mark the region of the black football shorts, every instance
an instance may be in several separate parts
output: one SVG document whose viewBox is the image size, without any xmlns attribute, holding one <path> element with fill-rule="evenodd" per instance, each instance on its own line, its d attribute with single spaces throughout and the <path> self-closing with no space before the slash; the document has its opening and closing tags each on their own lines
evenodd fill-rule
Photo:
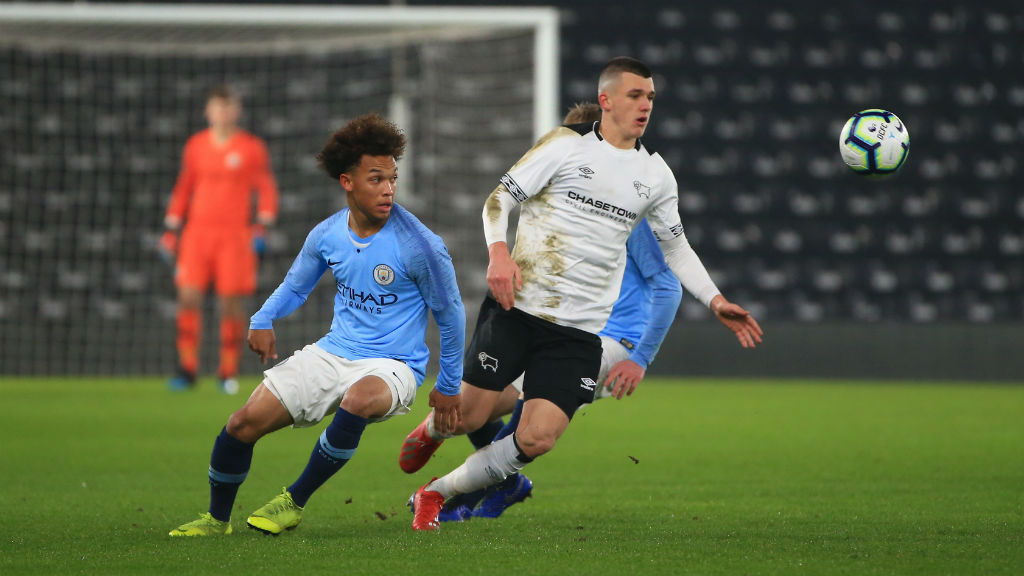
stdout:
<svg viewBox="0 0 1024 576">
<path fill-rule="evenodd" d="M 602 349 L 599 337 L 589 332 L 556 324 L 536 317 L 514 308 L 506 312 L 489 294 L 481 306 L 474 333 L 466 353 L 463 380 L 472 385 L 486 390 L 501 391 L 525 371 L 523 389 L 525 399 L 542 398 L 554 403 L 571 418 L 579 406 L 593 401 L 601 361 Z"/>
</svg>

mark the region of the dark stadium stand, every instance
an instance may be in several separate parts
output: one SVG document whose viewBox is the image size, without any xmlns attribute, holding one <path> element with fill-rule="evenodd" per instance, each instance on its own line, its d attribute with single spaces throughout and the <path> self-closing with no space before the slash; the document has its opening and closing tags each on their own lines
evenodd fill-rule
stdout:
<svg viewBox="0 0 1024 576">
<path fill-rule="evenodd" d="M 658 97 L 646 144 L 662 154 L 676 173 L 686 234 L 723 290 L 766 322 L 956 324 L 1024 323 L 1024 172 L 1020 152 L 1024 132 L 1024 14 L 1012 0 L 824 4 L 809 1 L 685 3 L 663 0 L 637 4 L 562 0 L 562 106 L 595 98 L 595 74 L 608 58 L 626 53 L 644 59 L 655 69 Z M 0 130 L 0 201 L 0 329 L 4 330 L 1 373 L 168 370 L 173 357 L 170 347 L 173 296 L 169 269 L 156 263 L 156 236 L 185 136 L 202 123 L 195 96 L 220 72 L 213 60 L 140 57 L 111 61 L 100 56 L 3 48 L 0 52 Z M 304 141 L 305 128 L 364 109 L 366 100 L 387 90 L 388 77 L 309 75 L 320 63 L 297 63 L 285 58 L 253 64 L 253 77 L 241 88 L 256 131 L 266 137 L 286 201 L 271 241 L 275 251 L 261 270 L 261 288 L 280 280 L 303 233 L 341 200 L 327 187 L 308 184 L 316 169 L 309 154 L 320 142 Z M 899 113 L 911 132 L 910 157 L 901 173 L 884 180 L 866 180 L 845 169 L 838 154 L 837 132 L 850 114 L 873 106 Z M 416 181 L 434 187 L 455 165 L 497 178 L 516 155 L 489 149 L 481 134 L 514 134 L 530 122 L 487 108 L 474 123 L 436 121 L 436 134 L 462 144 L 450 156 L 416 158 Z M 486 254 L 458 248 L 482 242 L 477 220 L 483 191 L 454 184 L 446 189 L 444 205 L 417 205 L 418 213 L 446 239 L 460 266 L 479 270 Z M 33 351 L 115 336 L 119 346 L 89 358 L 75 352 L 42 355 Z M 474 310 L 486 287 L 481 274 L 459 271 L 468 310 Z M 169 66 L 187 72 L 173 91 L 154 93 L 150 88 Z M 709 321 L 707 310 L 685 298 L 679 314 L 687 322 Z M 451 88 L 458 98 L 473 99 L 478 86 L 457 84 Z M 333 93 L 330 109 L 316 94 Z M 323 301 L 314 314 L 330 314 Z M 273 79 L 255 70 L 271 68 Z"/>
</svg>

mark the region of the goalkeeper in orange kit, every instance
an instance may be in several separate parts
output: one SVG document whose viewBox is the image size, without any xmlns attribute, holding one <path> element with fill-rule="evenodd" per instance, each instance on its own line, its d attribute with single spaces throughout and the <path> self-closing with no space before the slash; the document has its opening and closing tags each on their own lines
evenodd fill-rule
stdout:
<svg viewBox="0 0 1024 576">
<path fill-rule="evenodd" d="M 160 242 L 162 252 L 174 256 L 177 293 L 176 341 L 179 364 L 178 373 L 167 382 L 171 390 L 194 388 L 199 367 L 199 350 L 202 301 L 212 282 L 217 295 L 220 314 L 220 363 L 217 373 L 220 390 L 234 394 L 238 388 L 236 377 L 245 327 L 244 298 L 255 292 L 258 251 L 262 249 L 264 228 L 274 223 L 278 208 L 278 197 L 265 142 L 238 127 L 242 102 L 228 86 L 218 86 L 208 92 L 204 112 L 210 127 L 193 135 L 185 145 L 179 174 L 165 217 L 166 231 Z M 254 191 L 258 199 L 255 226 L 252 219 Z"/>
</svg>

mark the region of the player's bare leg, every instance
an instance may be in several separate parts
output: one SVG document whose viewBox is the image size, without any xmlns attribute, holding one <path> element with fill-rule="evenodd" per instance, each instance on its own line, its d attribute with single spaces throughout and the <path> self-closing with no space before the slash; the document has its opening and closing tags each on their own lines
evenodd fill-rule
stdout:
<svg viewBox="0 0 1024 576">
<path fill-rule="evenodd" d="M 550 451 L 564 432 L 569 424 L 570 420 L 563 410 L 549 400 L 536 398 L 525 401 L 523 412 L 515 434 L 516 440 L 523 453 L 532 460 Z"/>
<path fill-rule="evenodd" d="M 231 533 L 230 516 L 238 489 L 248 474 L 255 442 L 263 436 L 291 424 L 293 419 L 277 398 L 261 383 L 242 407 L 232 415 L 215 441 L 210 460 L 209 477 L 211 489 L 209 511 L 201 515 L 199 519 L 185 524 L 170 532 L 170 536 L 202 536 Z"/>
<path fill-rule="evenodd" d="M 569 424 L 569 418 L 561 408 L 546 399 L 532 398 L 525 403 L 523 414 L 516 432 L 470 455 L 464 463 L 450 473 L 423 486 L 414 497 L 414 514 L 413 528 L 417 530 L 433 530 L 439 526 L 438 515 L 445 501 L 457 494 L 464 494 L 487 487 L 500 481 L 493 474 L 500 475 L 502 479 L 518 472 L 535 458 L 550 451 Z"/>
<path fill-rule="evenodd" d="M 433 411 L 408 435 L 401 448 L 399 464 L 404 472 L 413 473 L 421 469 L 441 444 L 445 438 L 475 430 L 487 423 L 494 412 L 501 396 L 501 392 L 483 389 L 462 381 L 462 419 L 450 433 L 446 434 L 436 428 Z"/>
<path fill-rule="evenodd" d="M 395 399 L 388 384 L 378 376 L 371 375 L 358 380 L 347 390 L 332 421 L 321 435 L 313 449 L 306 467 L 297 480 L 262 507 L 252 513 L 247 520 L 247 526 L 264 533 L 275 536 L 299 526 L 305 506 L 312 494 L 344 466 L 354 454 L 362 434 L 369 421 L 386 415 L 391 409 Z"/>
<path fill-rule="evenodd" d="M 488 445 L 497 439 L 512 433 L 518 423 L 518 417 L 515 424 L 505 423 L 502 418 L 516 410 L 521 394 L 514 385 L 509 385 L 501 393 L 487 423 L 476 430 L 467 432 L 466 436 L 476 450 Z M 439 522 L 463 521 L 476 515 L 475 510 L 480 502 L 489 496 L 488 492 L 493 491 L 497 492 L 489 499 L 497 503 L 506 501 L 505 495 L 508 491 L 506 486 L 496 485 L 486 491 L 482 490 L 467 494 L 459 495 L 446 501 L 439 516 Z M 518 492 L 528 495 L 532 486 L 524 476 L 523 489 Z M 510 477 L 502 484 L 508 484 L 514 488 L 519 483 L 517 478 Z M 509 506 L 504 506 L 495 516 L 494 512 L 488 512 L 487 517 L 495 517 Z M 515 501 L 520 501 L 527 496 L 519 497 L 517 494 Z M 504 489 L 501 495 L 497 494 L 500 489 Z M 413 498 L 408 503 L 411 507 Z"/>
<path fill-rule="evenodd" d="M 263 436 L 292 424 L 292 417 L 278 399 L 262 382 L 253 392 L 247 401 L 241 408 L 231 415 L 225 428 L 228 434 L 243 442 L 254 443 Z"/>
<path fill-rule="evenodd" d="M 493 421 L 510 414 L 514 411 L 517 402 L 520 397 L 521 392 L 511 385 L 505 388 L 501 393 L 489 418 L 489 421 Z"/>
</svg>

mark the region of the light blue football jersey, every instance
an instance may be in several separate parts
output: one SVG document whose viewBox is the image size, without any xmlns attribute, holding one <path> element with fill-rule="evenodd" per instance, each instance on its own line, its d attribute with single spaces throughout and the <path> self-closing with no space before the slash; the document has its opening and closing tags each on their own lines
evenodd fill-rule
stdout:
<svg viewBox="0 0 1024 576">
<path fill-rule="evenodd" d="M 630 358 L 646 367 L 658 350 L 674 318 L 681 296 L 682 289 L 666 263 L 660 247 L 647 221 L 641 220 L 627 239 L 627 259 L 619 296 L 605 326 L 599 334 L 620 342 L 634 353 Z M 656 302 L 653 296 L 656 289 L 660 289 L 663 297 Z M 652 321 L 658 325 L 656 330 L 647 331 Z"/>
<path fill-rule="evenodd" d="M 380 231 L 368 238 L 357 237 L 348 227 L 349 209 L 345 208 L 317 225 L 310 233 L 283 282 L 251 320 L 251 328 L 271 328 L 273 320 L 285 316 L 303 303 L 326 270 L 330 269 L 336 286 L 333 320 L 330 331 L 316 343 L 326 351 L 348 359 L 390 358 L 405 362 L 416 375 L 418 384 L 422 384 L 429 353 L 425 340 L 428 308 L 433 311 L 441 332 L 442 347 L 437 389 L 452 395 L 459 391 L 465 335 L 465 315 L 451 260 L 441 239 L 401 206 L 394 204 L 388 221 Z"/>
</svg>

